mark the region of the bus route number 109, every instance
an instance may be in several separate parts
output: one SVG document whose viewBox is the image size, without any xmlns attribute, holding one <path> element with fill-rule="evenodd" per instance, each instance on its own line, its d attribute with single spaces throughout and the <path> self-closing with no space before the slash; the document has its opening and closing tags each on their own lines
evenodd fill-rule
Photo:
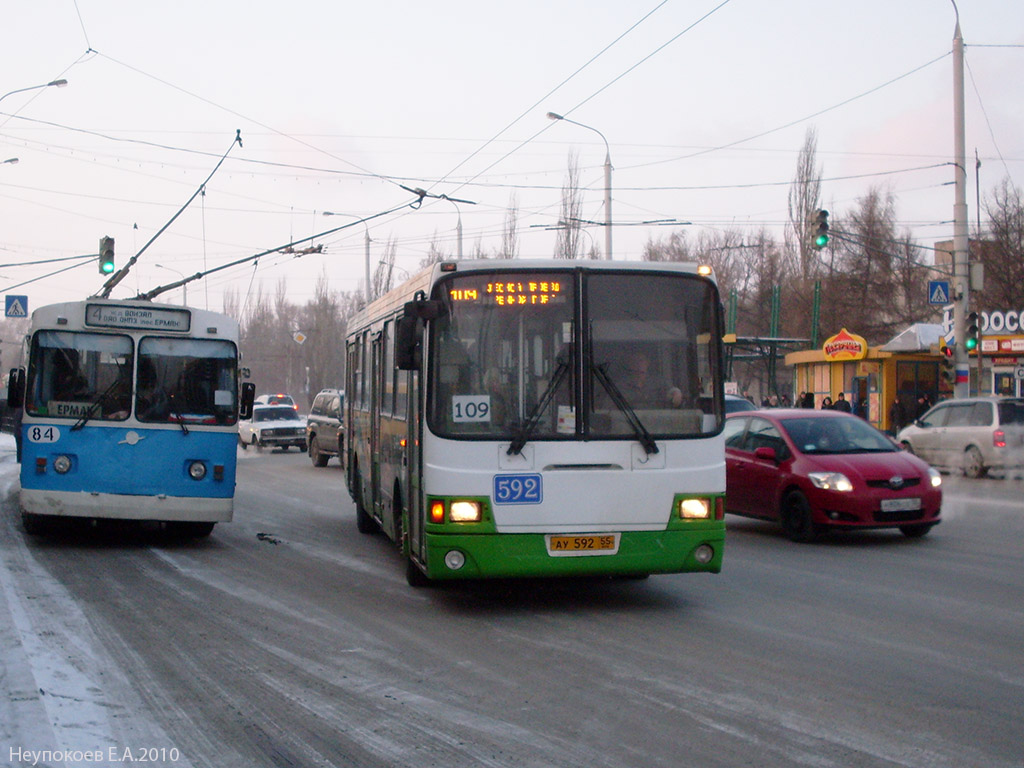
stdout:
<svg viewBox="0 0 1024 768">
<path fill-rule="evenodd" d="M 538 504 L 542 502 L 543 496 L 541 474 L 511 474 L 495 475 L 493 481 L 493 500 L 495 504 Z"/>
</svg>

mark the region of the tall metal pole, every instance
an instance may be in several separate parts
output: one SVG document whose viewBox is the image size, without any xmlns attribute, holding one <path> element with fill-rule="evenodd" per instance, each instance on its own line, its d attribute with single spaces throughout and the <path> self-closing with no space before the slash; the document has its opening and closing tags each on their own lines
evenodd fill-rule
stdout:
<svg viewBox="0 0 1024 768">
<path fill-rule="evenodd" d="M 371 240 L 367 227 L 365 234 L 365 276 L 366 283 L 365 292 L 367 304 L 371 301 L 372 297 L 371 277 L 370 262 L 370 244 Z"/>
<path fill-rule="evenodd" d="M 611 200 L 611 173 L 612 169 L 610 157 L 610 145 L 602 132 L 593 127 L 568 118 L 553 112 L 548 112 L 547 117 L 552 120 L 568 122 L 595 132 L 600 136 L 606 147 L 606 157 L 604 165 L 604 180 L 605 234 L 605 260 L 612 260 L 612 223 Z"/>
<path fill-rule="evenodd" d="M 606 142 L 606 157 L 604 167 L 605 199 L 605 260 L 612 260 L 612 210 L 611 187 L 611 174 L 612 168 L 610 158 L 610 151 Z"/>
<path fill-rule="evenodd" d="M 958 12 L 953 42 L 955 186 L 953 262 L 954 286 L 954 336 L 956 343 L 954 358 L 957 371 L 954 393 L 957 398 L 969 396 L 969 356 L 965 346 L 966 317 L 969 310 L 968 225 L 966 195 L 967 174 L 966 168 L 963 41 Z"/>
</svg>

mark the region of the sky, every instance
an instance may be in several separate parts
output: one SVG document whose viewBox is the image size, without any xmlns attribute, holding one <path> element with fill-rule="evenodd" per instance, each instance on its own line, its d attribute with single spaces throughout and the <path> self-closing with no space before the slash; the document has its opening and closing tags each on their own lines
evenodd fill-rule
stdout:
<svg viewBox="0 0 1024 768">
<path fill-rule="evenodd" d="M 363 290 L 366 236 L 373 264 L 392 246 L 398 278 L 416 272 L 432 245 L 454 255 L 460 221 L 464 255 L 500 249 L 509 208 L 515 207 L 520 257 L 551 257 L 570 155 L 578 157 L 583 219 L 605 222 L 603 162 L 611 158 L 613 259 L 640 259 L 645 244 L 679 233 L 768 230 L 781 240 L 787 217 L 787 195 L 808 129 L 816 130 L 823 205 L 839 216 L 874 186 L 894 194 L 898 223 L 925 247 L 952 237 L 954 161 L 952 43 L 957 16 L 952 0 L 861 0 L 845 3 L 804 0 L 528 1 L 506 4 L 464 0 L 282 3 L 179 0 L 172 4 L 101 0 L 1 0 L 5 44 L 0 47 L 0 283 L 6 295 L 27 295 L 29 308 L 92 296 L 104 285 L 93 255 L 102 236 L 114 237 L 117 265 L 144 251 L 111 296 L 124 299 L 199 272 L 221 268 L 186 287 L 188 303 L 220 311 L 226 292 L 243 303 L 284 283 L 289 301 L 304 305 L 324 278 L 332 291 Z M 1005 179 L 1024 187 L 1024 2 L 960 0 L 960 23 L 966 45 L 966 130 L 969 219 L 976 222 L 975 152 L 983 198 Z M 587 226 L 583 244 L 604 250 L 604 227 Z M 321 253 L 256 255 L 295 243 L 293 250 L 320 246 Z M 157 299 L 177 304 L 186 298 L 179 287 Z M 582 125 L 546 119 L 554 111 Z M 67 86 L 35 88 L 61 78 Z"/>
</svg>

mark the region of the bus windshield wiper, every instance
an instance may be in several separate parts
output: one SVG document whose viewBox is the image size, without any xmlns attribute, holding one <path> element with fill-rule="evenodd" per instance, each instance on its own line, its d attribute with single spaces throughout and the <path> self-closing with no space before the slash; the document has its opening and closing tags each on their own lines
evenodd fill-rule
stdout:
<svg viewBox="0 0 1024 768">
<path fill-rule="evenodd" d="M 121 383 L 121 379 L 117 377 L 95 401 L 91 403 L 87 410 L 71 428 L 71 431 L 77 431 L 82 429 L 95 414 L 101 403 L 105 401 L 107 397 L 117 385 Z"/>
<path fill-rule="evenodd" d="M 658 448 L 655 441 L 640 420 L 635 411 L 615 383 L 611 379 L 606 370 L 608 363 L 598 365 L 594 363 L 591 368 L 595 376 L 605 389 L 618 409 L 623 413 L 632 427 L 637 438 L 648 455 L 658 453 Z"/>
<path fill-rule="evenodd" d="M 527 441 L 538 425 L 541 415 L 546 409 L 558 388 L 566 376 L 570 368 L 569 355 L 564 351 L 558 355 L 556 367 L 545 391 L 512 441 L 507 451 L 508 455 L 520 454 Z"/>
<path fill-rule="evenodd" d="M 186 426 L 183 414 L 181 413 L 176 404 L 174 395 L 172 392 L 168 397 L 168 402 L 170 414 L 176 418 L 178 424 L 185 435 L 189 435 L 189 431 Z"/>
</svg>

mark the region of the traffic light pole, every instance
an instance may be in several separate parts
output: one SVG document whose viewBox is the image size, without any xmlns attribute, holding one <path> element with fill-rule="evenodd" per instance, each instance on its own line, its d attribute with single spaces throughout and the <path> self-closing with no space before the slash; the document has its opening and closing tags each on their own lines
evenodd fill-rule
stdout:
<svg viewBox="0 0 1024 768">
<path fill-rule="evenodd" d="M 968 231 L 966 193 L 967 174 L 966 169 L 964 88 L 964 60 L 963 41 L 957 12 L 957 19 L 953 41 L 955 188 L 953 257 L 954 307 L 953 311 L 955 348 L 954 358 L 957 370 L 956 382 L 954 386 L 954 395 L 959 398 L 969 396 L 969 357 L 965 342 L 966 318 L 969 307 Z"/>
</svg>

